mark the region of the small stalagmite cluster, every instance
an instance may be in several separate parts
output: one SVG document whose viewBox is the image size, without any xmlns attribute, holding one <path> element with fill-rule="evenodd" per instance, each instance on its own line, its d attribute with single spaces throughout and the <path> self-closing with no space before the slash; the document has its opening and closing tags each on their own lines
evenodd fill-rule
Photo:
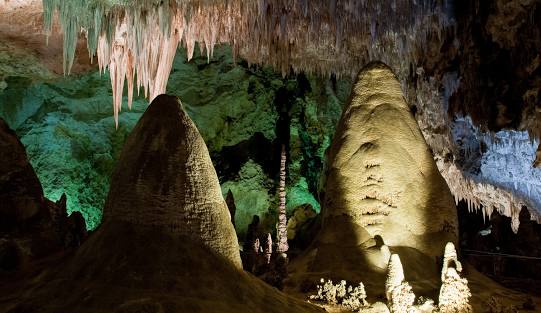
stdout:
<svg viewBox="0 0 541 313">
<path fill-rule="evenodd" d="M 317 285 L 317 294 L 310 296 L 310 299 L 330 304 L 340 304 L 352 310 L 362 312 L 366 311 L 371 312 L 412 313 L 427 313 L 431 312 L 454 313 L 472 313 L 472 308 L 469 302 L 471 296 L 467 279 L 461 278 L 459 274 L 462 270 L 461 264 L 458 260 L 457 253 L 452 242 L 448 242 L 445 248 L 441 273 L 442 278 L 438 301 L 438 306 L 434 305 L 434 301 L 430 299 L 419 300 L 419 304 L 415 304 L 416 297 L 411 286 L 406 280 L 402 263 L 398 254 L 391 255 L 387 268 L 387 277 L 385 283 L 385 295 L 387 302 L 386 306 L 379 303 L 369 304 L 366 300 L 366 292 L 362 282 L 357 288 L 346 287 L 346 281 L 342 280 L 339 284 L 333 284 L 332 280 L 321 279 L 321 285 Z M 351 306 L 354 301 L 355 305 Z"/>
</svg>

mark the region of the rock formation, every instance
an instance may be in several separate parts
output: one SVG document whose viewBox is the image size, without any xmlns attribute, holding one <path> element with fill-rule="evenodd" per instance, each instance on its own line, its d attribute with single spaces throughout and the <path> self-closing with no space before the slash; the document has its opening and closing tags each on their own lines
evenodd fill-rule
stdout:
<svg viewBox="0 0 541 313">
<path fill-rule="evenodd" d="M 448 243 L 445 248 L 443 264 L 441 276 L 442 284 L 439 295 L 439 311 L 443 313 L 469 313 L 473 311 L 469 301 L 471 293 L 468 287 L 468 280 L 460 277 L 459 273 L 462 272 L 462 265 L 458 260 L 456 251 L 454 246 L 452 243 Z"/>
<path fill-rule="evenodd" d="M 318 308 L 291 298 L 241 270 L 237 239 L 225 203 L 220 192 L 217 179 L 204 143 L 176 97 L 161 95 L 154 100 L 130 135 L 121 155 L 121 161 L 115 172 L 104 214 L 105 221 L 76 252 L 59 263 L 49 264 L 52 268 L 25 281 L 17 282 L 17 288 L 8 292 L 9 297 L 3 297 L 0 304 L 19 312 L 80 312 L 84 313 L 107 312 L 277 312 L 322 312 Z M 0 280 L 0 292 L 4 293 L 6 286 Z"/>
<path fill-rule="evenodd" d="M 0 163 L 0 231 L 20 225 L 39 214 L 40 213 L 46 213 L 47 209 L 41 185 L 32 167 L 27 158 L 25 148 L 17 137 L 14 131 L 10 129 L 6 122 L 0 118 L 0 158 L 2 161 Z"/>
<path fill-rule="evenodd" d="M 17 270 L 24 261 L 33 261 L 53 254 L 67 247 L 79 246 L 87 237 L 85 222 L 80 213 L 75 212 L 68 217 L 66 210 L 66 199 L 65 194 L 56 204 L 44 197 L 41 184 L 28 160 L 25 149 L 15 133 L 4 120 L 0 118 L 0 179 L 0 270 Z"/>
<path fill-rule="evenodd" d="M 266 236 L 266 240 L 264 242 L 264 247 L 263 251 L 265 260 L 265 264 L 268 265 L 271 263 L 271 259 L 273 251 L 273 244 L 272 237 L 270 233 L 269 232 Z"/>
<path fill-rule="evenodd" d="M 196 127 L 184 111 L 176 97 L 160 95 L 145 112 L 127 140 L 121 155 L 121 161 L 113 176 L 110 189 L 104 210 L 104 222 L 115 221 L 123 221 L 138 225 L 164 228 L 175 234 L 188 237 L 202 243 L 240 268 L 242 267 L 237 239 L 228 209 L 222 195 L 218 180 L 206 146 Z"/>
<path fill-rule="evenodd" d="M 349 232 L 351 228 L 364 228 L 371 237 L 380 235 L 387 245 L 413 247 L 428 255 L 440 255 L 442 247 L 449 241 L 457 242 L 457 224 L 456 209 L 449 189 L 438 171 L 431 154 L 403 96 L 399 81 L 388 67 L 380 63 L 372 63 L 361 71 L 354 86 L 349 104 L 345 107 L 330 149 L 327 170 L 326 191 L 324 195 L 322 229 L 332 228 L 336 232 Z M 358 244 L 368 239 L 357 236 Z M 336 226 L 347 222 L 351 227 Z"/>
<path fill-rule="evenodd" d="M 404 274 L 401 262 L 399 257 L 397 254 L 393 254 L 389 262 L 387 280 L 385 285 L 386 291 L 386 295 L 389 305 L 390 311 L 394 313 L 408 313 L 412 312 L 415 296 L 410 285 L 404 280 Z"/>
<path fill-rule="evenodd" d="M 235 228 L 235 219 L 236 209 L 235 200 L 232 191 L 229 189 L 225 200 L 231 216 L 231 222 Z"/>
<path fill-rule="evenodd" d="M 280 172 L 279 195 L 279 208 L 278 212 L 277 235 L 277 247 L 276 252 L 281 254 L 287 252 L 289 248 L 288 243 L 287 227 L 286 204 L 286 192 L 285 188 L 286 172 L 286 154 L 285 147 L 283 144 L 282 146 L 280 164 Z"/>
</svg>

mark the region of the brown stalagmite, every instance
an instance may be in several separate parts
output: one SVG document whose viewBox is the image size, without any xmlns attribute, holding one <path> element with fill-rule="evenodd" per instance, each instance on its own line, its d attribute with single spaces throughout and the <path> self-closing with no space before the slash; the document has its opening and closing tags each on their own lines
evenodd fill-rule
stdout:
<svg viewBox="0 0 541 313">
<path fill-rule="evenodd" d="M 285 179 L 286 181 L 286 154 L 285 147 L 283 144 L 281 150 L 280 172 L 279 195 L 279 202 L 278 220 L 277 229 L 277 253 L 285 253 L 288 251 L 287 232 L 286 200 Z"/>
<path fill-rule="evenodd" d="M 333 234 L 334 238 L 351 236 L 353 229 L 357 235 L 357 245 L 369 239 L 361 229 L 366 230 L 371 237 L 380 235 L 386 245 L 411 247 L 431 256 L 438 256 L 447 242 L 457 242 L 457 218 L 455 205 L 448 187 L 437 169 L 433 157 L 403 96 L 400 83 L 389 67 L 381 63 L 371 63 L 361 71 L 354 86 L 350 102 L 345 107 L 330 149 L 327 171 L 326 190 L 323 205 L 322 230 L 331 229 L 342 234 Z"/>
<path fill-rule="evenodd" d="M 272 241 L 272 237 L 270 233 L 268 233 L 264 244 L 264 252 L 265 262 L 268 266 L 269 265 L 271 261 L 272 251 L 272 246 L 273 242 Z"/>
<path fill-rule="evenodd" d="M 225 200 L 231 216 L 231 222 L 235 228 L 235 220 L 236 210 L 236 206 L 233 194 L 231 190 L 229 189 Z"/>
<path fill-rule="evenodd" d="M 119 164 L 113 176 L 104 211 L 104 222 L 121 221 L 138 225 L 165 228 L 171 233 L 180 236 L 186 236 L 194 241 L 201 243 L 231 262 L 240 269 L 241 263 L 237 238 L 231 220 L 230 214 L 223 198 L 217 176 L 205 144 L 195 125 L 183 110 L 177 98 L 172 96 L 160 95 L 152 103 L 143 115 L 127 140 L 122 153 Z"/>
<path fill-rule="evenodd" d="M 0 232 L 5 228 L 10 228 L 35 216 L 40 212 L 46 211 L 46 207 L 42 187 L 35 172 L 27 158 L 25 149 L 13 130 L 9 128 L 6 122 L 0 118 L 0 157 L 2 161 L 0 163 Z"/>
</svg>

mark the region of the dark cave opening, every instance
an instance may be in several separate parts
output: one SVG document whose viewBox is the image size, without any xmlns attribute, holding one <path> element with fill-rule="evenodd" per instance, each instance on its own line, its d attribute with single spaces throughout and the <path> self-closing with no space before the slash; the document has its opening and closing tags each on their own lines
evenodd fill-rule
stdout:
<svg viewBox="0 0 541 313">
<path fill-rule="evenodd" d="M 489 218 L 483 215 L 482 210 L 475 210 L 470 213 L 464 201 L 460 201 L 457 207 L 458 213 L 460 234 L 459 239 L 463 259 L 473 266 L 479 271 L 507 287 L 531 293 L 541 294 L 541 248 L 538 243 L 541 239 L 541 226 L 531 219 L 528 211 L 524 206 L 520 213 L 520 225 L 516 235 L 511 228 L 511 218 L 501 215 L 495 209 Z"/>
</svg>

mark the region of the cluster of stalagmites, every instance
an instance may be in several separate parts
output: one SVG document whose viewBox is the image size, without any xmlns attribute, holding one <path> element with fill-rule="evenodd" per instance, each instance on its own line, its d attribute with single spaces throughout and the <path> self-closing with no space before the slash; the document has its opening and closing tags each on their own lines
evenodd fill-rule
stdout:
<svg viewBox="0 0 541 313">
<path fill-rule="evenodd" d="M 317 285 L 317 294 L 310 296 L 310 299 L 336 305 L 340 305 L 352 311 L 362 311 L 378 308 L 378 312 L 405 313 L 435 312 L 448 313 L 472 313 L 472 308 L 469 303 L 470 293 L 467 279 L 461 278 L 459 274 L 462 270 L 461 264 L 458 260 L 456 251 L 453 243 L 448 243 L 445 248 L 441 273 L 441 284 L 438 305 L 434 304 L 433 300 L 419 298 L 418 304 L 415 304 L 415 295 L 409 283 L 405 280 L 403 267 L 398 254 L 392 254 L 387 267 L 388 274 L 385 284 L 385 293 L 387 301 L 386 307 L 379 303 L 370 305 L 366 300 L 366 292 L 362 281 L 358 287 L 346 287 L 347 283 L 343 280 L 338 284 L 334 285 L 332 281 L 321 279 L 321 285 Z"/>
<path fill-rule="evenodd" d="M 259 216 L 254 215 L 252 222 L 249 225 L 243 247 L 242 257 L 244 270 L 252 273 L 271 285 L 279 289 L 283 289 L 283 282 L 287 275 L 287 268 L 288 260 L 287 255 L 283 252 L 278 251 L 279 246 L 273 252 L 273 242 L 271 233 L 262 233 L 261 230 Z"/>
<path fill-rule="evenodd" d="M 445 250 L 441 275 L 442 279 L 437 308 L 433 305 L 433 301 L 428 299 L 418 305 L 414 305 L 415 297 L 411 287 L 405 279 L 403 269 L 398 255 L 392 254 L 388 267 L 388 275 L 386 285 L 386 294 L 390 311 L 403 313 L 416 312 L 431 312 L 436 311 L 444 313 L 472 313 L 472 308 L 468 301 L 471 296 L 466 278 L 462 278 L 458 275 L 462 270 L 461 265 L 457 258 L 457 254 L 453 243 L 449 243 L 445 246 Z"/>
<path fill-rule="evenodd" d="M 64 70 L 68 74 L 74 59 L 77 37 L 81 31 L 85 34 L 90 57 L 96 56 L 101 69 L 109 68 L 113 89 L 114 113 L 116 117 L 121 108 L 123 87 L 126 80 L 128 92 L 128 107 L 131 103 L 134 88 L 143 87 L 145 96 L 151 99 L 164 92 L 176 49 L 182 43 L 187 49 L 188 59 L 192 58 L 197 42 L 210 59 L 215 43 L 231 43 L 235 54 L 241 54 L 248 62 L 271 64 L 285 74 L 292 70 L 327 74 L 334 73 L 354 75 L 363 63 L 377 58 L 399 68 L 409 68 L 410 63 L 416 63 L 416 51 L 422 51 L 430 40 L 441 41 L 447 27 L 453 23 L 446 5 L 434 0 L 417 1 L 413 0 L 367 1 L 337 0 L 332 1 L 282 0 L 243 1 L 183 1 L 177 0 L 157 1 L 153 0 L 89 1 L 44 0 L 44 22 L 47 32 L 51 30 L 54 13 L 58 12 L 64 36 Z"/>
</svg>

